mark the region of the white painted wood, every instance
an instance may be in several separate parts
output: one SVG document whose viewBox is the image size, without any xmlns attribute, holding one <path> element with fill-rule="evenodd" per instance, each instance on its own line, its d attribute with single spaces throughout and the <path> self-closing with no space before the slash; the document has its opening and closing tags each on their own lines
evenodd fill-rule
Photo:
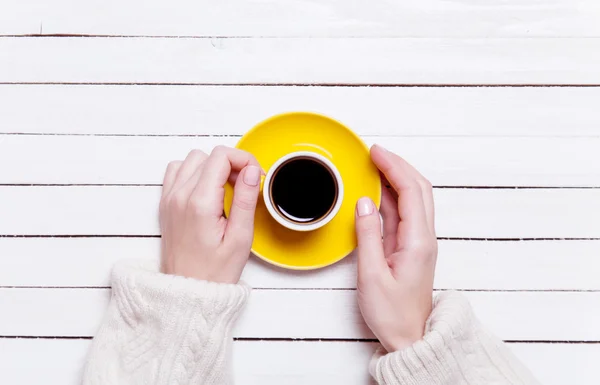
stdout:
<svg viewBox="0 0 600 385">
<path fill-rule="evenodd" d="M 534 138 L 392 137 L 363 137 L 368 145 L 379 143 L 402 156 L 422 172 L 435 186 L 600 186 L 600 138 Z M 240 138 L 234 137 L 134 137 L 13 135 L 0 137 L 0 164 L 15 164 L 19 167 L 5 167 L 0 170 L 0 184 L 161 184 L 168 161 L 184 158 L 191 149 L 199 148 L 208 153 L 218 144 L 234 146 Z"/>
<path fill-rule="evenodd" d="M 307 384 L 324 385 L 334 384 L 363 385 L 369 384 L 368 363 L 376 345 L 372 343 L 350 342 L 262 341 L 235 341 L 233 345 L 233 367 L 236 383 L 249 384 L 279 385 L 283 382 L 293 385 L 303 385 Z M 46 385 L 78 385 L 81 381 L 82 369 L 91 340 L 41 339 L 0 339 L 0 382 L 8 384 Z M 600 344 L 527 344 L 508 344 L 511 349 L 544 385 L 596 385 L 600 380 L 600 371 L 597 364 L 600 353 Z"/>
<path fill-rule="evenodd" d="M 600 98 L 600 88 L 595 87 L 305 87 L 217 86 L 126 86 L 0 85 L 0 133 L 52 133 L 158 135 L 181 134 L 241 135 L 264 118 L 286 111 L 316 111 L 339 119 L 361 135 L 398 136 L 596 136 L 600 135 L 600 116 L 597 112 L 597 102 Z"/>
<path fill-rule="evenodd" d="M 439 241 L 439 254 L 437 266 L 435 288 L 440 289 L 519 290 L 600 290 L 600 241 L 443 241 Z M 0 286 L 52 286 L 57 287 L 110 286 L 110 271 L 114 263 L 122 259 L 139 258 L 158 261 L 160 240 L 149 238 L 0 238 Z M 264 263 L 257 258 L 251 258 L 244 271 L 243 280 L 256 288 L 356 288 L 356 271 L 354 255 L 328 268 L 307 272 L 283 270 Z"/>
<path fill-rule="evenodd" d="M 50 385 L 80 385 L 85 361 L 91 341 L 87 340 L 41 339 L 0 339 L 0 383 L 7 384 Z"/>
<path fill-rule="evenodd" d="M 575 341 L 600 341 L 600 331 L 597 326 L 600 322 L 600 292 L 464 292 L 465 296 L 470 300 L 478 317 L 493 332 L 504 340 Z M 317 338 L 338 339 L 375 338 L 364 323 L 358 307 L 355 290 L 254 290 L 248 303 L 234 329 L 233 336 L 239 338 Z M 93 336 L 101 322 L 110 296 L 110 289 L 50 289 L 2 288 L 0 292 L 0 307 L 3 311 L 3 316 L 0 320 L 0 336 Z"/>
<path fill-rule="evenodd" d="M 0 34 L 78 34 L 198 36 L 387 36 L 433 37 L 478 36 L 524 37 L 543 36 L 598 36 L 600 31 L 596 22 L 600 14 L 597 3 L 592 0 L 581 0 L 574 2 L 566 0 L 490 1 L 483 4 L 475 1 L 447 2 L 440 0 L 367 3 L 355 0 L 351 1 L 328 0 L 324 1 L 258 1 L 249 2 L 241 0 L 224 2 L 177 0 L 166 3 L 156 0 L 123 2 L 94 0 L 81 3 L 70 0 L 56 0 L 50 3 L 40 0 L 24 2 L 16 0 L 4 0 L 0 5 Z"/>
<path fill-rule="evenodd" d="M 437 236 L 442 237 L 476 238 L 600 238 L 600 216 L 596 215 L 600 210 L 600 189 L 435 189 Z M 120 186 L 53 187 L 3 186 L 0 190 L 0 235 L 154 235 L 159 233 L 157 213 L 161 187 L 133 186 L 124 187 Z"/>
<path fill-rule="evenodd" d="M 67 184 L 159 184 L 166 161 L 183 156 L 191 147 L 209 148 L 218 143 L 234 144 L 238 135 L 269 115 L 288 110 L 311 110 L 337 117 L 372 142 L 383 142 L 415 164 L 438 186 L 600 186 L 598 88 L 548 88 L 338 87 L 345 85 L 600 84 L 600 6 L 596 0 L 542 0 L 475 2 L 471 1 L 415 0 L 374 4 L 352 0 L 232 2 L 174 1 L 93 2 L 3 0 L 0 7 L 0 83 L 158 83 L 162 86 L 34 85 L 0 85 L 0 133 L 69 133 L 95 136 L 0 136 L 0 184 L 62 183 Z M 481 320 L 504 339 L 529 341 L 600 341 L 600 292 L 523 292 L 518 290 L 600 290 L 599 241 L 441 241 L 436 289 L 505 290 L 509 292 L 466 292 Z M 475 190 L 437 189 L 438 236 L 465 238 L 600 238 L 600 189 Z M 0 187 L 0 234 L 158 234 L 156 212 L 159 187 L 4 187 Z M 0 286 L 107 286 L 110 266 L 121 257 L 158 258 L 158 238 L 0 238 Z M 368 384 L 367 363 L 375 344 L 351 342 L 237 341 L 234 346 L 237 383 L 294 384 Z M 256 290 L 235 331 L 236 336 L 256 338 L 372 338 L 359 315 L 353 290 Z M 108 289 L 0 289 L 0 335 L 91 336 L 102 317 L 109 295 Z M 0 339 L 0 384 L 79 384 L 81 371 L 89 340 Z M 600 344 L 511 344 L 515 351 L 546 385 L 600 383 Z M 286 272 L 251 259 L 243 279 L 261 288 L 355 288 L 355 268 L 353 256 L 333 267 L 314 272 Z M 40 33 L 164 36 L 193 36 L 202 38 L 12 38 L 5 35 Z M 332 87 L 264 87 L 251 84 L 339 85 Z M 208 137 L 149 137 L 145 135 L 192 134 Z M 166 83 L 195 84 L 199 86 L 170 86 Z"/>
<path fill-rule="evenodd" d="M 204 38 L 200 39 L 144 38 L 1 38 L 0 43 L 0 82 L 150 83 L 271 84 L 287 83 L 298 84 L 589 84 L 600 84 L 600 38 L 570 39 L 551 38 L 545 39 L 491 39 L 333 38 L 325 39 L 303 38 L 292 39 L 276 38 Z"/>
</svg>

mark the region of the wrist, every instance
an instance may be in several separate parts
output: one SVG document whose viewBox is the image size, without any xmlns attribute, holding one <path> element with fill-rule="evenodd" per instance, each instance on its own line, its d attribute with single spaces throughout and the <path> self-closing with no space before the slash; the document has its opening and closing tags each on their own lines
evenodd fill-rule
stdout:
<svg viewBox="0 0 600 385">
<path fill-rule="evenodd" d="M 423 339 L 425 330 L 424 324 L 420 331 L 415 330 L 415 332 L 411 334 L 407 335 L 407 333 L 384 337 L 379 339 L 381 344 L 388 353 L 399 351 L 407 348 L 411 346 L 415 343 Z"/>
<path fill-rule="evenodd" d="M 489 346 L 485 349 L 478 351 L 472 350 L 481 348 L 482 336 L 477 322 L 466 299 L 457 293 L 445 292 L 436 297 L 435 306 L 425 326 L 425 334 L 422 339 L 403 349 L 392 352 L 386 352 L 381 349 L 374 355 L 370 365 L 370 372 L 379 383 L 396 384 L 400 378 L 402 384 L 410 385 L 431 384 L 455 384 L 457 376 L 463 370 L 480 369 L 482 364 L 480 360 L 489 357 L 490 353 L 497 352 L 500 346 Z M 486 381 L 481 377 L 483 383 L 492 383 L 495 381 Z M 479 371 L 475 376 L 479 378 L 483 372 Z M 470 349 L 464 350 L 467 342 Z M 486 374 L 493 374 L 486 370 Z"/>
<path fill-rule="evenodd" d="M 380 328 L 383 333 L 377 335 L 382 346 L 390 353 L 408 348 L 417 342 L 423 339 L 428 328 L 429 319 L 431 315 L 431 310 L 420 312 L 419 317 L 414 314 L 416 316 L 411 319 L 405 319 L 401 322 L 394 325 Z"/>
</svg>

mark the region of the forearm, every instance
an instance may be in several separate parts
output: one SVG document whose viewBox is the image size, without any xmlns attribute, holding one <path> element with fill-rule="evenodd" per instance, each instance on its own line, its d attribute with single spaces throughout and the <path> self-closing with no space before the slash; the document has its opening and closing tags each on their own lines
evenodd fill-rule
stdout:
<svg viewBox="0 0 600 385">
<path fill-rule="evenodd" d="M 111 302 L 103 323 L 94 340 L 84 374 L 84 385 L 133 384 L 226 384 L 231 382 L 230 377 L 231 331 L 233 323 L 246 301 L 251 289 L 244 285 L 221 284 L 162 274 L 153 265 L 135 262 L 121 262 L 113 269 Z"/>
<path fill-rule="evenodd" d="M 434 308 L 428 323 L 425 337 L 409 348 L 389 354 L 377 352 L 371 363 L 370 372 L 380 385 L 485 385 L 489 384 L 506 385 L 534 385 L 538 383 L 530 373 L 508 349 L 503 342 L 490 334 L 482 328 L 473 313 L 466 299 L 458 293 L 447 292 L 436 296 Z"/>
</svg>

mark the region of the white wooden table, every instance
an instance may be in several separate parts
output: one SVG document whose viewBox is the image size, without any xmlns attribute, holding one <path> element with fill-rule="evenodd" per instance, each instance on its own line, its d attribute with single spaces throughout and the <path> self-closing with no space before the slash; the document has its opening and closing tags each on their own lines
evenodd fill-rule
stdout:
<svg viewBox="0 0 600 385">
<path fill-rule="evenodd" d="M 382 143 L 414 163 L 434 183 L 440 251 L 436 290 L 463 289 L 482 320 L 513 349 L 546 385 L 600 384 L 600 3 L 596 0 L 499 0 L 485 1 L 402 0 L 375 2 L 349 0 L 161 1 L 1 0 L 0 5 L 0 369 L 0 384 L 78 385 L 84 358 L 109 298 L 109 270 L 119 258 L 158 258 L 157 205 L 162 174 L 168 160 L 182 159 L 191 148 L 211 149 L 216 144 L 234 144 L 242 133 L 267 116 L 284 111 L 307 110 L 334 116 L 360 133 L 368 143 Z M 252 259 L 243 276 L 256 289 L 235 330 L 235 374 L 239 384 L 368 384 L 367 363 L 374 346 L 372 334 L 364 327 L 355 302 L 355 262 L 352 256 L 333 267 L 314 272 L 294 273 L 276 269 Z"/>
</svg>

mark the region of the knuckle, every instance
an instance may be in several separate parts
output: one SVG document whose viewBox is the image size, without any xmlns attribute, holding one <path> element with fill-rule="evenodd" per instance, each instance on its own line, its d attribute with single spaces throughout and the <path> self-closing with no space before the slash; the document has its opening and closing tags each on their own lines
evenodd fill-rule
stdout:
<svg viewBox="0 0 600 385">
<path fill-rule="evenodd" d="M 373 220 L 366 220 L 358 222 L 357 229 L 363 238 L 381 238 L 381 230 L 379 225 L 377 221 Z"/>
<path fill-rule="evenodd" d="M 251 246 L 252 240 L 247 237 L 246 234 L 240 231 L 235 231 L 230 238 L 230 247 L 232 252 L 242 250 L 248 249 L 248 253 Z"/>
<path fill-rule="evenodd" d="M 187 195 L 181 192 L 175 192 L 169 197 L 168 208 L 174 210 L 181 211 L 186 209 L 188 199 Z"/>
<path fill-rule="evenodd" d="M 216 154 L 216 155 L 225 153 L 227 150 L 229 148 L 223 145 L 218 145 L 214 147 L 211 153 L 212 154 Z"/>
<path fill-rule="evenodd" d="M 252 197 L 245 195 L 247 194 L 242 194 L 242 195 L 235 198 L 234 197 L 233 203 L 236 207 L 244 211 L 251 211 L 255 209 L 256 203 L 257 200 Z"/>
<path fill-rule="evenodd" d="M 201 158 L 206 156 L 206 153 L 203 151 L 199 149 L 195 149 L 191 151 L 188 156 L 192 158 Z"/>
<path fill-rule="evenodd" d="M 378 285 L 382 282 L 381 277 L 382 275 L 380 271 L 371 267 L 369 268 L 363 268 L 358 270 L 357 278 L 358 282 L 358 286 L 363 287 L 367 285 Z"/>
<path fill-rule="evenodd" d="M 421 183 L 417 180 L 411 180 L 408 184 L 408 189 L 419 193 L 422 193 L 423 188 L 422 187 Z"/>
<path fill-rule="evenodd" d="M 166 211 L 167 211 L 168 205 L 168 200 L 165 198 L 164 198 L 160 200 L 159 207 L 159 212 L 162 213 Z"/>
<path fill-rule="evenodd" d="M 413 241 L 411 245 L 413 252 L 423 257 L 427 257 L 436 255 L 438 247 L 437 240 L 433 239 L 424 238 L 420 238 Z"/>
<path fill-rule="evenodd" d="M 203 199 L 199 198 L 191 198 L 189 202 L 190 209 L 193 211 L 194 215 L 199 216 L 205 214 L 209 209 L 207 202 Z"/>
<path fill-rule="evenodd" d="M 181 161 L 170 161 L 167 166 L 167 172 L 171 172 L 174 171 L 180 167 L 182 163 Z"/>
<path fill-rule="evenodd" d="M 431 191 L 433 187 L 430 181 L 424 177 L 418 180 L 421 189 L 425 191 Z"/>
<path fill-rule="evenodd" d="M 258 161 L 254 155 L 249 152 L 245 151 L 241 151 L 248 157 L 250 161 L 256 164 L 259 164 Z"/>
</svg>

